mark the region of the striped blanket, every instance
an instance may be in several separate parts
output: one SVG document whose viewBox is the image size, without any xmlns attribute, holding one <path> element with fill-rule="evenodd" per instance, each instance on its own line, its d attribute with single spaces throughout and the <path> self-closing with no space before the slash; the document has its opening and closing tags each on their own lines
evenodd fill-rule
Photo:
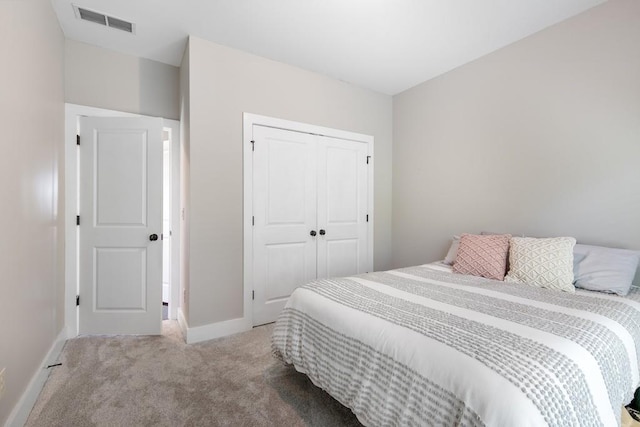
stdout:
<svg viewBox="0 0 640 427">
<path fill-rule="evenodd" d="M 566 426 L 570 425 L 609 426 L 620 425 L 621 405 L 630 402 L 639 383 L 640 347 L 640 288 L 633 288 L 627 297 L 578 290 L 572 294 L 451 273 L 433 264 L 345 278 L 318 280 L 296 290 L 276 322 L 272 340 L 274 355 L 309 376 L 312 381 L 354 412 L 363 425 L 373 425 Z"/>
</svg>

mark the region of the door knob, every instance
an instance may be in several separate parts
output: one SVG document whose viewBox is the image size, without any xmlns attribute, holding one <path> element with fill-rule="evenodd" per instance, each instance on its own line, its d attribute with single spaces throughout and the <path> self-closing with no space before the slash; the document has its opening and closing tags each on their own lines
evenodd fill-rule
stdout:
<svg viewBox="0 0 640 427">
<path fill-rule="evenodd" d="M 325 235 L 326 233 L 327 232 L 323 229 L 320 229 L 319 232 L 320 235 Z"/>
<path fill-rule="evenodd" d="M 315 230 L 311 230 L 310 235 L 315 237 L 317 233 L 316 232 Z"/>
<path fill-rule="evenodd" d="M 158 240 L 158 235 L 156 234 L 151 234 L 149 237 L 150 242 L 151 241 L 155 241 Z"/>
</svg>

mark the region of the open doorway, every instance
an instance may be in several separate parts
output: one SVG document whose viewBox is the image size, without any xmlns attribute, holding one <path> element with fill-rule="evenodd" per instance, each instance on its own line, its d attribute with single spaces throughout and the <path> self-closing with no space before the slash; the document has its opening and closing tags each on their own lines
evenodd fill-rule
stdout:
<svg viewBox="0 0 640 427">
<path fill-rule="evenodd" d="M 79 292 L 79 232 L 76 223 L 76 215 L 79 211 L 79 174 L 80 167 L 76 137 L 78 133 L 79 117 L 143 117 L 134 114 L 71 104 L 66 104 L 65 150 L 65 204 L 66 208 L 65 255 L 65 321 L 68 337 L 78 336 L 80 321 L 79 313 L 76 303 Z M 179 121 L 162 119 L 162 162 L 163 166 L 162 183 L 163 202 L 162 207 L 163 218 L 162 227 L 163 268 L 161 273 L 162 279 L 162 298 L 156 302 L 162 305 L 162 311 L 167 312 L 162 318 L 177 319 L 180 290 L 180 226 L 179 222 L 180 202 L 180 160 Z"/>
<path fill-rule="evenodd" d="M 170 320 L 169 303 L 172 300 L 171 295 L 171 251 L 172 243 L 171 206 L 172 202 L 171 193 L 171 176 L 171 145 L 172 133 L 170 128 L 164 127 L 163 132 L 163 223 L 162 229 L 163 255 L 162 290 L 162 320 Z"/>
</svg>

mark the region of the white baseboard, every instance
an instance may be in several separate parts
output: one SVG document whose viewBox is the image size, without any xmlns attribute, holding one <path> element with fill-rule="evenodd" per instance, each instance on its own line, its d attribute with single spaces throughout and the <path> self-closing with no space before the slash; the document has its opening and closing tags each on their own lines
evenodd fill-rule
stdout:
<svg viewBox="0 0 640 427">
<path fill-rule="evenodd" d="M 21 427 L 25 424 L 32 409 L 47 379 L 50 372 L 46 367 L 51 364 L 55 363 L 58 358 L 67 339 L 67 331 L 64 327 L 57 337 L 40 365 L 40 368 L 34 374 L 25 391 L 13 409 L 6 422 L 5 427 Z"/>
<path fill-rule="evenodd" d="M 249 330 L 253 327 L 247 318 L 240 318 L 194 327 L 189 327 L 187 322 L 181 309 L 178 309 L 178 321 L 184 338 L 187 344 L 190 344 L 218 338 Z"/>
</svg>

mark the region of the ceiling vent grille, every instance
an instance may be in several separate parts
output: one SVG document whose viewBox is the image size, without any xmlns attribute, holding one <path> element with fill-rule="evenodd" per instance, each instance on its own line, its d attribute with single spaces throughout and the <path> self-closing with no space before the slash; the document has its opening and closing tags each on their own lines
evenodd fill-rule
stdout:
<svg viewBox="0 0 640 427">
<path fill-rule="evenodd" d="M 135 33 L 135 24 L 124 20 L 120 19 L 98 12 L 79 7 L 74 5 L 74 9 L 77 18 L 83 20 L 109 27 L 130 33 Z"/>
</svg>

